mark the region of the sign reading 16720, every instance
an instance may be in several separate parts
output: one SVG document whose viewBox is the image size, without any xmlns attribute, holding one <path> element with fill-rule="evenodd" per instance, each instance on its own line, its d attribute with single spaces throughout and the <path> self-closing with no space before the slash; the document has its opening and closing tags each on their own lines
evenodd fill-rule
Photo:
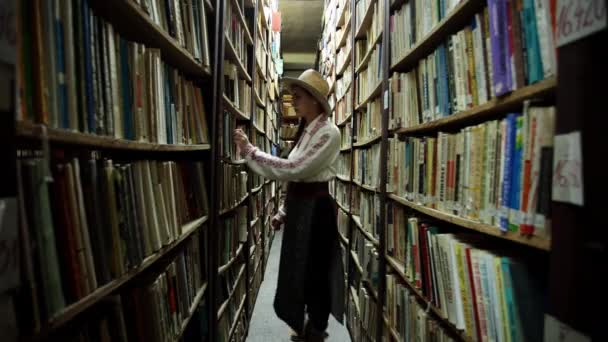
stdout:
<svg viewBox="0 0 608 342">
<path fill-rule="evenodd" d="M 606 0 L 558 0 L 558 5 L 556 10 L 557 18 L 556 33 L 557 47 L 562 46 L 587 36 L 606 27 Z"/>
</svg>

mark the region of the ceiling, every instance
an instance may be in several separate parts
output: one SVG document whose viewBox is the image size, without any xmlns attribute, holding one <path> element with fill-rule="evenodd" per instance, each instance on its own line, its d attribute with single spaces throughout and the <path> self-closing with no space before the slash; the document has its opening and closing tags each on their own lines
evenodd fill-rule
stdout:
<svg viewBox="0 0 608 342">
<path fill-rule="evenodd" d="M 315 59 L 317 43 L 321 36 L 322 18 L 324 0 L 279 0 L 279 9 L 281 13 L 282 30 L 281 37 L 281 45 L 284 63 L 284 70 L 302 70 L 308 68 L 313 67 Z"/>
</svg>

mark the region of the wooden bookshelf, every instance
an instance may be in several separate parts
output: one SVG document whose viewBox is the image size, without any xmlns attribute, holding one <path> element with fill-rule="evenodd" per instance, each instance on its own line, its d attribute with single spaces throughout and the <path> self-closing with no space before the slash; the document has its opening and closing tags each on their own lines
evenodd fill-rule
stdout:
<svg viewBox="0 0 608 342">
<path fill-rule="evenodd" d="M 557 79 L 553 77 L 538 82 L 534 84 L 518 89 L 502 97 L 496 97 L 483 104 L 467 110 L 427 123 L 407 128 L 401 128 L 395 131 L 395 133 L 413 135 L 434 131 L 445 130 L 464 127 L 475 123 L 489 120 L 497 117 L 512 109 L 522 108 L 523 101 L 538 98 L 546 98 L 554 95 L 557 85 Z"/>
<path fill-rule="evenodd" d="M 341 147 L 340 150 L 341 154 L 342 153 L 350 152 L 351 151 L 351 147 Z"/>
<path fill-rule="evenodd" d="M 352 47 L 351 47 L 346 54 L 346 57 L 342 64 L 338 66 L 337 72 L 336 75 L 338 76 L 342 76 L 345 72 L 348 67 L 351 63 L 351 59 L 352 53 L 351 54 Z M 336 100 L 339 101 L 339 100 L 340 99 Z"/>
<path fill-rule="evenodd" d="M 344 90 L 344 93 L 336 99 L 336 102 L 338 102 L 342 100 L 348 93 L 353 83 L 352 80 L 351 81 L 346 87 Z"/>
<path fill-rule="evenodd" d="M 379 190 L 369 185 L 367 185 L 355 180 L 352 182 L 361 188 L 367 191 L 374 192 L 379 192 Z"/>
<path fill-rule="evenodd" d="M 222 317 L 232 298 L 237 289 L 239 284 L 245 273 L 245 264 L 243 264 L 240 269 L 238 273 L 237 277 L 234 283 L 227 299 L 223 302 L 218 311 L 217 315 L 218 319 Z"/>
<path fill-rule="evenodd" d="M 45 340 L 52 334 L 79 315 L 91 308 L 109 295 L 119 290 L 124 286 L 151 268 L 151 266 L 175 253 L 184 241 L 186 240 L 206 222 L 209 217 L 205 216 L 181 226 L 182 234 L 179 238 L 168 245 L 164 246 L 153 254 L 145 258 L 142 263 L 121 276 L 98 288 L 89 294 L 73 303 L 69 304 L 50 318 L 34 336 L 25 338 L 26 341 L 41 341 Z"/>
<path fill-rule="evenodd" d="M 345 25 L 345 27 L 340 37 L 340 39 L 338 39 L 338 43 L 336 47 L 338 49 L 343 47 L 347 44 L 346 43 L 351 31 L 350 26 L 351 28 L 351 20 L 352 16 L 351 15 L 348 19 L 347 25 Z"/>
<path fill-rule="evenodd" d="M 411 202 L 403 198 L 390 193 L 389 198 L 401 204 L 433 218 L 456 225 L 460 227 L 472 230 L 501 239 L 510 241 L 542 250 L 549 251 L 551 247 L 551 243 L 550 239 L 541 238 L 536 236 L 524 236 L 514 232 L 502 232 L 499 227 L 489 225 L 446 213 Z"/>
<path fill-rule="evenodd" d="M 208 285 L 207 283 L 204 283 L 199 290 L 192 303 L 189 309 L 189 314 L 182 323 L 179 331 L 176 337 L 177 342 L 181 339 L 187 328 L 189 323 L 193 316 L 202 299 L 206 292 Z"/>
<path fill-rule="evenodd" d="M 373 16 L 373 12 L 374 6 L 378 0 L 371 0 L 366 10 L 360 25 L 356 30 L 355 39 L 361 39 L 366 37 L 367 32 L 366 32 L 369 26 L 372 22 Z M 355 7 L 352 11 L 356 11 Z"/>
<path fill-rule="evenodd" d="M 225 52 L 226 52 L 225 56 L 230 60 L 237 66 L 237 70 L 241 77 L 247 81 L 250 85 L 252 82 L 251 76 L 250 76 L 238 55 L 232 43 L 226 34 L 224 32 L 225 42 Z"/>
<path fill-rule="evenodd" d="M 254 194 L 260 191 L 263 187 L 263 185 L 261 185 L 257 187 L 252 189 L 251 192 L 251 193 L 255 193 Z"/>
<path fill-rule="evenodd" d="M 266 107 L 264 101 L 263 103 L 262 99 L 259 94 L 257 89 L 255 89 L 254 92 L 255 96 L 256 104 L 262 108 L 264 108 Z"/>
<path fill-rule="evenodd" d="M 343 211 L 348 214 L 350 215 L 350 210 L 345 207 L 337 201 L 336 202 L 337 206 Z"/>
<path fill-rule="evenodd" d="M 395 57 L 396 62 L 391 66 L 391 71 L 399 71 L 403 72 L 408 71 L 416 65 L 421 58 L 425 57 L 429 54 L 442 42 L 451 34 L 455 33 L 471 22 L 471 18 L 483 8 L 487 1 L 480 0 L 463 0 L 453 8 L 450 14 L 445 17 L 423 38 L 418 42 L 408 51 L 404 53 L 403 58 Z"/>
<path fill-rule="evenodd" d="M 361 222 L 360 216 L 356 215 L 351 215 L 353 220 L 358 228 L 359 230 L 368 241 L 372 242 L 372 243 L 375 247 L 379 248 L 379 241 L 363 228 L 363 226 Z"/>
<path fill-rule="evenodd" d="M 226 109 L 234 115 L 238 119 L 236 120 L 245 121 L 249 121 L 250 117 L 235 106 L 235 105 L 224 93 L 223 96 L 223 101 L 225 109 Z"/>
<path fill-rule="evenodd" d="M 347 182 L 351 182 L 350 178 L 342 175 L 338 175 L 337 173 L 336 178 L 340 180 L 340 181 Z"/>
<path fill-rule="evenodd" d="M 382 80 L 380 80 L 376 85 L 370 94 L 361 102 L 355 107 L 355 110 L 358 111 L 365 108 L 365 105 L 372 100 L 378 96 L 379 96 L 382 90 Z"/>
<path fill-rule="evenodd" d="M 229 336 L 228 340 L 231 340 L 234 333 L 238 324 L 240 317 L 243 314 L 247 296 L 244 296 L 238 309 L 236 314 L 229 332 Z"/>
<path fill-rule="evenodd" d="M 354 264 L 361 274 L 363 273 L 363 269 L 360 264 L 358 258 L 357 254 L 355 254 L 355 252 L 351 250 L 350 253 L 351 257 L 353 260 Z"/>
<path fill-rule="evenodd" d="M 202 65 L 201 62 L 195 59 L 192 54 L 179 44 L 176 39 L 171 36 L 154 22 L 150 16 L 134 1 L 114 0 L 91 0 L 91 7 L 98 10 L 107 19 L 122 33 L 131 38 L 136 39 L 147 46 L 152 46 L 160 49 L 163 57 L 169 64 L 178 66 L 181 71 L 194 78 L 206 78 L 211 77 L 211 68 L 207 65 Z"/>
<path fill-rule="evenodd" d="M 345 26 L 346 12 L 347 14 L 346 7 L 347 9 L 346 2 L 345 2 L 344 6 L 342 6 L 339 10 L 338 19 L 337 21 L 336 28 L 344 27 L 349 27 L 350 25 L 350 18 L 348 21 Z M 349 19 L 351 16 L 352 15 L 349 15 Z"/>
<path fill-rule="evenodd" d="M 342 243 L 347 247 L 349 244 L 349 240 L 340 232 L 338 232 L 338 234 Z"/>
<path fill-rule="evenodd" d="M 231 207 L 220 211 L 219 215 L 222 216 L 227 214 L 235 210 L 244 204 L 247 199 L 249 196 L 249 194 L 245 194 L 240 200 Z"/>
<path fill-rule="evenodd" d="M 337 123 L 337 126 L 343 126 L 347 124 L 351 119 L 352 115 L 352 113 L 349 113 L 343 120 Z"/>
<path fill-rule="evenodd" d="M 362 71 L 367 68 L 368 62 L 369 62 L 374 51 L 376 51 L 377 44 L 381 42 L 382 38 L 382 31 L 380 31 L 377 36 L 373 39 L 373 43 L 368 46 L 368 50 L 357 67 L 356 69 L 356 73 L 358 74 Z"/>
<path fill-rule="evenodd" d="M 238 0 L 230 0 L 232 3 L 232 7 L 233 9 L 236 13 L 242 27 L 245 33 L 244 35 L 247 43 L 252 46 L 254 43 L 253 39 L 246 21 L 241 8 Z"/>
<path fill-rule="evenodd" d="M 234 257 L 229 260 L 226 264 L 219 267 L 218 270 L 218 275 L 222 274 L 231 267 L 238 258 L 242 252 L 244 247 L 244 243 L 239 243 L 239 247 L 235 253 Z"/>
<path fill-rule="evenodd" d="M 462 341 L 470 342 L 474 341 L 464 333 L 464 331 L 457 329 L 445 316 L 442 311 L 429 301 L 423 293 L 410 282 L 405 274 L 404 267 L 395 259 L 385 254 L 385 258 L 388 264 L 402 280 L 420 302 L 424 304 L 432 313 L 436 319 L 448 332 Z"/>
<path fill-rule="evenodd" d="M 254 123 L 252 123 L 252 124 L 258 133 L 262 135 L 264 135 L 267 133 L 264 130 Z"/>
<path fill-rule="evenodd" d="M 357 142 L 353 144 L 353 147 L 356 148 L 361 148 L 373 145 L 374 144 L 382 139 L 382 136 L 380 135 L 377 136 L 372 138 L 361 142 Z"/>
<path fill-rule="evenodd" d="M 177 152 L 200 151 L 210 150 L 210 144 L 189 145 L 185 144 L 160 144 L 145 142 L 141 142 L 85 133 L 78 132 L 55 128 L 46 128 L 46 138 L 43 132 L 43 125 L 20 121 L 16 123 L 16 130 L 15 135 L 17 139 L 26 140 L 33 140 L 41 142 L 46 139 L 51 143 L 76 148 L 81 148 L 84 146 L 97 149 L 130 151 L 149 152 Z"/>
</svg>

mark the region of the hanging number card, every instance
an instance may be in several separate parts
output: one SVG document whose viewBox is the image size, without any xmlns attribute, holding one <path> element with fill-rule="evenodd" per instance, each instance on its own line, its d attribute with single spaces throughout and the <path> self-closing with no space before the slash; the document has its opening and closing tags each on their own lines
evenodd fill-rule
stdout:
<svg viewBox="0 0 608 342">
<path fill-rule="evenodd" d="M 553 179 L 552 194 L 552 200 L 562 202 L 570 203 L 583 206 L 583 183 L 581 141 L 581 134 L 578 130 L 572 133 L 556 135 L 554 139 Z"/>
<path fill-rule="evenodd" d="M 558 5 L 556 11 L 557 18 L 556 33 L 557 46 L 560 47 L 585 37 L 591 34 L 606 28 L 607 24 L 606 11 L 606 0 L 558 0 Z"/>
</svg>

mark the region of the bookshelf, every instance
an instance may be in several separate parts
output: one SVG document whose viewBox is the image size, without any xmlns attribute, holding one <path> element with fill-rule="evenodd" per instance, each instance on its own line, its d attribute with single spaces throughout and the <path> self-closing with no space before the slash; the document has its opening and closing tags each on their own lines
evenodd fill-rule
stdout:
<svg viewBox="0 0 608 342">
<path fill-rule="evenodd" d="M 281 32 L 272 31 L 263 10 L 278 9 L 276 0 L 242 1 L 198 0 L 179 5 L 163 0 L 150 7 L 137 1 L 68 0 L 55 7 L 44 2 L 21 3 L 17 12 L 23 27 L 19 29 L 20 46 L 29 46 L 19 58 L 19 75 L 23 75 L 16 121 L 5 119 L 0 123 L 15 127 L 9 138 L 17 147 L 18 186 L 22 210 L 18 217 L 33 239 L 48 233 L 54 237 L 41 252 L 37 249 L 25 258 L 32 271 L 19 296 L 20 341 L 50 341 L 60 337 L 106 333 L 112 339 L 145 339 L 148 333 L 119 327 L 140 325 L 142 320 L 163 340 L 196 339 L 206 341 L 225 340 L 244 341 L 274 234 L 268 223 L 278 201 L 276 182 L 256 178 L 232 150 L 232 137 L 223 133 L 240 126 L 260 148 L 270 153 L 277 150 L 280 108 L 274 104 L 280 78 L 275 69 Z M 240 267 L 228 297 L 220 304 L 219 284 L 234 272 Z M 53 281 L 35 284 L 39 271 L 51 276 Z M 164 316 L 169 302 L 177 304 L 175 317 Z M 219 240 L 235 243 L 226 251 Z M 146 310 L 132 310 L 140 299 Z M 111 230 L 97 230 L 103 220 Z M 257 57 L 255 45 L 261 44 L 263 53 Z M 251 200 L 257 195 L 259 205 L 254 208 Z M 60 59 L 63 77 L 57 77 Z M 24 238 L 23 245 L 28 248 L 32 242 Z M 238 191 L 221 191 L 220 186 Z M 55 31 L 55 24 L 61 25 L 62 31 Z"/>
<path fill-rule="evenodd" d="M 362 308 L 370 305 L 358 293 L 362 288 L 377 307 L 376 312 L 385 312 L 392 301 L 408 299 L 415 310 L 427 311 L 426 324 L 433 332 L 457 341 L 471 341 L 479 338 L 469 324 L 476 324 L 467 311 L 458 319 L 439 300 L 438 280 L 423 277 L 439 275 L 428 251 L 420 252 L 420 248 L 430 248 L 429 239 L 447 241 L 474 254 L 490 258 L 500 258 L 514 269 L 519 267 L 535 286 L 531 287 L 540 298 L 546 297 L 547 290 L 561 288 L 554 284 L 547 286 L 548 268 L 552 268 L 553 279 L 557 282 L 559 272 L 548 256 L 554 256 L 556 229 L 541 207 L 525 210 L 523 191 L 547 191 L 522 179 L 529 176 L 524 168 L 514 170 L 507 176 L 498 173 L 506 164 L 494 164 L 493 184 L 486 168 L 465 177 L 462 164 L 445 172 L 461 172 L 443 176 L 439 173 L 434 154 L 440 144 L 459 157 L 459 162 L 471 162 L 473 154 L 479 163 L 488 163 L 491 155 L 497 163 L 505 158 L 505 142 L 493 140 L 494 128 L 510 127 L 507 119 L 525 121 L 538 114 L 539 130 L 532 132 L 529 126 L 512 126 L 523 146 L 532 152 L 533 135 L 547 134 L 550 140 L 554 133 L 551 122 L 564 114 L 555 113 L 558 90 L 565 79 L 556 77 L 557 67 L 551 60 L 551 49 L 541 49 L 540 44 L 551 44 L 551 40 L 540 36 L 539 46 L 527 46 L 539 53 L 538 64 L 532 66 L 528 55 L 517 53 L 509 62 L 513 71 L 512 86 L 505 91 L 495 88 L 498 75 L 493 73 L 489 50 L 495 48 L 485 29 L 492 25 L 485 0 L 460 0 L 442 2 L 361 0 L 348 2 L 353 14 L 345 13 L 344 1 L 326 1 L 323 39 L 319 61 L 336 60 L 336 84 L 351 72 L 357 91 L 341 93 L 336 99 L 336 104 L 348 97 L 354 111 L 334 121 L 340 127 L 353 127 L 350 146 L 341 145 L 341 156 L 352 152 L 350 177 L 337 176 L 332 185 L 341 215 L 348 215 L 348 220 L 339 219 L 341 242 L 348 246 L 345 267 L 348 271 L 347 324 L 353 341 L 380 340 L 396 341 L 421 338 L 413 333 L 403 337 L 403 328 L 390 316 L 363 316 Z M 482 179 L 475 191 L 486 199 L 500 202 L 469 202 L 467 206 L 459 204 L 463 199 L 434 198 L 436 189 L 447 189 L 442 177 L 449 177 L 461 188 L 464 177 L 470 182 Z M 422 279 L 415 278 L 405 256 L 394 251 L 410 247 L 401 245 L 403 231 L 420 239 L 417 252 L 406 257 L 420 263 Z M 364 173 L 374 175 L 372 186 L 361 182 L 357 158 L 376 158 L 380 163 Z M 533 32 L 521 22 L 513 34 L 544 34 L 545 24 L 537 24 Z M 542 313 L 535 301 L 531 315 L 537 318 L 533 331 L 542 331 Z M 453 71 L 455 85 L 488 89 L 473 95 L 473 88 L 453 88 L 450 80 L 443 85 L 441 77 L 448 79 Z M 458 311 L 466 300 L 469 305 L 480 305 L 456 292 L 459 302 L 454 306 Z M 372 225 L 361 223 L 374 199 Z M 452 58 L 462 51 L 458 65 L 443 65 L 442 58 Z M 509 321 L 498 313 L 488 313 L 499 327 Z M 517 194 L 505 199 L 491 197 L 489 190 Z M 427 76 L 435 78 L 438 91 L 422 85 Z M 362 246 L 369 245 L 376 258 L 362 258 Z M 501 205 L 495 203 L 509 203 L 495 211 L 479 212 L 482 208 Z M 485 140 L 466 140 L 470 149 L 460 147 L 465 135 L 471 139 L 483 136 Z M 334 76 L 324 63 L 319 68 L 329 79 Z M 480 263 L 462 269 L 472 273 L 472 267 L 481 267 L 488 259 L 479 259 Z M 347 39 L 353 40 L 347 57 L 343 55 Z M 440 196 L 460 196 L 459 187 Z M 375 74 L 368 73 L 373 58 L 377 58 Z M 479 289 L 479 284 L 467 282 L 468 292 Z M 553 211 L 555 204 L 545 197 L 541 201 Z M 377 282 L 365 277 L 371 266 Z M 491 277 L 501 277 L 496 283 L 506 281 L 502 270 Z M 499 216 L 509 222 L 507 228 L 497 221 Z M 560 314 L 584 325 L 563 310 Z M 543 178 L 551 179 L 551 170 L 545 169 Z M 482 67 L 474 68 L 478 58 L 485 61 Z M 513 49 L 522 48 L 523 41 L 515 43 Z M 497 156 L 492 148 L 498 148 L 504 155 Z M 482 197 L 468 197 L 472 201 L 480 201 Z M 449 158 L 442 151 L 437 158 Z M 514 196 L 519 196 L 519 202 L 510 202 Z M 464 91 L 468 97 L 456 99 Z M 331 44 L 332 32 L 337 44 Z M 512 185 L 506 188 L 504 178 Z M 413 28 L 414 23 L 426 26 Z M 560 242 L 565 251 L 566 241 Z"/>
</svg>

